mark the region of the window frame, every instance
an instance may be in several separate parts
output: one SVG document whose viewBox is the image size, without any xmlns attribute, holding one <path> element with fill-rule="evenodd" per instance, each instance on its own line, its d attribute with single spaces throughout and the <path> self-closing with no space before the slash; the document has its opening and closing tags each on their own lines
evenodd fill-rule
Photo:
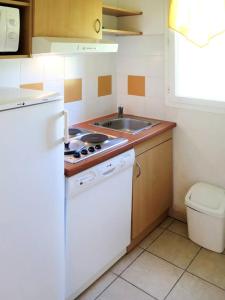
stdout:
<svg viewBox="0 0 225 300">
<path fill-rule="evenodd" d="M 166 105 L 169 106 L 180 108 L 193 109 L 203 111 L 219 113 L 225 113 L 225 101 L 223 102 L 215 100 L 202 99 L 196 98 L 188 98 L 180 97 L 175 95 L 175 33 L 171 30 L 166 28 L 165 39 L 165 77 L 166 81 L 165 88 L 165 93 Z"/>
</svg>

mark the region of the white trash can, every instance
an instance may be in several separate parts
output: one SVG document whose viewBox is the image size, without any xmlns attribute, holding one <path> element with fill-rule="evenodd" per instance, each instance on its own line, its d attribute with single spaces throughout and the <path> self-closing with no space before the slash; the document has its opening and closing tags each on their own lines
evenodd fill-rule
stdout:
<svg viewBox="0 0 225 300">
<path fill-rule="evenodd" d="M 189 238 L 196 243 L 205 248 L 219 253 L 223 252 L 225 247 L 225 190 L 221 188 L 205 183 L 195 183 L 190 189 L 187 194 L 185 198 L 185 203 L 187 210 L 187 218 Z"/>
</svg>

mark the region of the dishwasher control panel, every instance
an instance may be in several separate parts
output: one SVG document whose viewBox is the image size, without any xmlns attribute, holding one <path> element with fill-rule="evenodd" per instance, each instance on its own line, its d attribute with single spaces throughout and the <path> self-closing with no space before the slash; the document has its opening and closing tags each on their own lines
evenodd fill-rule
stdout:
<svg viewBox="0 0 225 300">
<path fill-rule="evenodd" d="M 132 149 L 108 160 L 97 165 L 91 168 L 86 170 L 71 177 L 66 178 L 66 185 L 67 193 L 69 193 L 69 197 L 72 197 L 88 189 L 102 181 L 105 180 L 111 176 L 115 175 L 125 169 L 133 165 L 135 158 L 135 153 L 133 149 Z"/>
<path fill-rule="evenodd" d="M 85 174 L 84 175 L 77 178 L 77 182 L 78 186 L 87 185 L 94 181 L 96 177 L 96 173 L 92 171 L 93 172 L 89 172 Z"/>
</svg>

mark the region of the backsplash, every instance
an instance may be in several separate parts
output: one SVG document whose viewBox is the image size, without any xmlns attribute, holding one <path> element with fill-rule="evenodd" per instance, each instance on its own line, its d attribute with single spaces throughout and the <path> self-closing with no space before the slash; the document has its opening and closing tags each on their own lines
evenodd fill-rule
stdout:
<svg viewBox="0 0 225 300">
<path fill-rule="evenodd" d="M 164 84 L 164 33 L 165 29 L 164 8 L 164 0 L 153 1 L 151 0 L 125 0 L 127 1 L 118 0 L 118 6 L 136 9 L 144 12 L 144 14 L 139 16 L 129 17 L 124 17 L 119 19 L 119 24 L 120 28 L 135 29 L 143 32 L 144 36 L 122 37 L 118 37 L 119 45 L 119 51 L 117 61 L 117 94 L 118 104 L 124 106 L 126 111 L 130 113 L 150 117 L 165 119 L 165 106 L 164 93 L 165 89 Z"/>
<path fill-rule="evenodd" d="M 117 63 L 117 94 L 118 104 L 123 105 L 129 113 L 150 117 L 149 116 L 157 118 L 165 118 L 164 81 L 164 36 L 159 34 L 155 35 L 151 35 L 140 37 L 131 37 L 119 38 L 120 49 L 118 54 Z M 127 51 L 132 47 L 132 52 Z"/>
<path fill-rule="evenodd" d="M 70 56 L 38 56 L 33 58 L 25 59 L 0 60 L 0 86 L 5 87 L 18 87 L 40 89 L 57 92 L 65 98 L 65 108 L 69 110 L 70 114 L 70 124 L 75 123 L 102 115 L 109 114 L 116 110 L 116 95 L 115 64 L 116 58 L 115 54 L 81 54 Z M 111 82 L 110 92 L 108 91 L 109 87 L 104 87 L 104 81 L 102 88 L 106 88 L 107 92 L 99 95 L 99 78 L 110 77 L 110 84 Z"/>
</svg>

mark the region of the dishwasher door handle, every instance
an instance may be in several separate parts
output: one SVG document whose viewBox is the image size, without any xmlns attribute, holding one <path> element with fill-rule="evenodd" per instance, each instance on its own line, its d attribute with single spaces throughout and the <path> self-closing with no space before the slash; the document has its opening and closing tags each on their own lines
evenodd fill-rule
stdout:
<svg viewBox="0 0 225 300">
<path fill-rule="evenodd" d="M 114 167 L 110 169 L 105 171 L 105 172 L 102 173 L 103 176 L 107 176 L 111 174 L 115 171 L 116 167 Z"/>
</svg>

